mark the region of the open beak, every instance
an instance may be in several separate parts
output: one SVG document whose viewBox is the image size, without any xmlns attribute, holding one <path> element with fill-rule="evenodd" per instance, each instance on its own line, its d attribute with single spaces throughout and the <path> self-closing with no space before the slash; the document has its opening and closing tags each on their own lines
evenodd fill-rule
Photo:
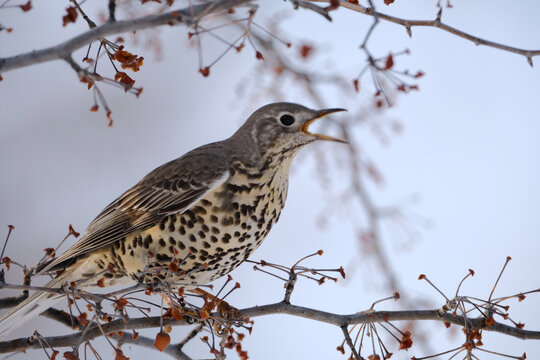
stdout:
<svg viewBox="0 0 540 360">
<path fill-rule="evenodd" d="M 316 117 L 306 122 L 299 130 L 303 132 L 308 135 L 314 136 L 321 140 L 336 141 L 336 142 L 347 143 L 347 141 L 329 136 L 321 134 L 315 134 L 311 133 L 308 129 L 310 125 L 317 120 L 324 117 L 337 112 L 347 111 L 346 109 L 338 108 L 327 109 L 319 110 Z"/>
</svg>

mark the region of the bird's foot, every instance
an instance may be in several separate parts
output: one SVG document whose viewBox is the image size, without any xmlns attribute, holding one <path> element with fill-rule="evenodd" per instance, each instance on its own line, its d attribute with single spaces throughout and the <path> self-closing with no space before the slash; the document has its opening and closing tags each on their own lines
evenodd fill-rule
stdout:
<svg viewBox="0 0 540 360">
<path fill-rule="evenodd" d="M 240 310 L 230 305 L 230 304 L 223 300 L 217 305 L 217 310 L 224 318 L 234 320 L 244 320 L 244 317 L 240 311 Z"/>
<path fill-rule="evenodd" d="M 204 320 L 210 316 L 211 313 L 215 308 L 219 314 L 220 313 L 223 318 L 230 320 L 244 320 L 244 317 L 239 310 L 231 305 L 227 302 L 211 294 L 206 291 L 199 288 L 189 291 L 199 295 L 202 295 L 205 302 L 200 312 L 200 317 Z"/>
</svg>

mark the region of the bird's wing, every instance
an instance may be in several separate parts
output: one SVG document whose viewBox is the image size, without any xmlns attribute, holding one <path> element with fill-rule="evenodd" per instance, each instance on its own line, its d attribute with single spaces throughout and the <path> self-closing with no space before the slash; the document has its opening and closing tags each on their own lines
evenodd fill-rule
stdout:
<svg viewBox="0 0 540 360">
<path fill-rule="evenodd" d="M 38 272 L 43 273 L 62 268 L 82 255 L 110 245 L 133 233 L 155 225 L 164 218 L 171 214 L 184 212 L 196 203 L 206 194 L 226 182 L 230 175 L 226 159 L 221 154 L 194 151 L 159 167 L 150 173 L 136 185 L 127 191 L 109 205 L 92 221 L 83 237 L 63 254 L 49 263 Z"/>
</svg>

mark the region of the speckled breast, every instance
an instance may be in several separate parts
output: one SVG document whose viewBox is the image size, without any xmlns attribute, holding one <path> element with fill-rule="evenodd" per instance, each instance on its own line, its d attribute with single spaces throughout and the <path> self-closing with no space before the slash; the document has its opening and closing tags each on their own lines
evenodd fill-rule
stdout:
<svg viewBox="0 0 540 360">
<path fill-rule="evenodd" d="M 267 171 L 263 177 L 255 177 L 245 173 L 237 172 L 225 183 L 209 193 L 183 213 L 171 215 L 165 218 L 158 224 L 135 235 L 128 236 L 116 251 L 124 271 L 136 279 L 142 278 L 146 283 L 157 283 L 165 281 L 176 286 L 208 283 L 230 272 L 243 262 L 262 242 L 272 227 L 278 220 L 286 199 L 288 183 L 288 165 L 275 171 Z"/>
</svg>

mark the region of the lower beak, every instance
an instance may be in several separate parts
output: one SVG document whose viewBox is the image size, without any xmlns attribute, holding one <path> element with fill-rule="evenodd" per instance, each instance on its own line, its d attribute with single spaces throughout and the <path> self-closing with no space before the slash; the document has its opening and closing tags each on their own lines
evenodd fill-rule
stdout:
<svg viewBox="0 0 540 360">
<path fill-rule="evenodd" d="M 319 140 L 323 140 L 334 141 L 342 143 L 347 143 L 347 141 L 329 136 L 322 134 L 315 134 L 311 133 L 308 129 L 310 125 L 317 120 L 324 117 L 337 112 L 347 111 L 346 109 L 336 108 L 327 109 L 319 110 L 316 117 L 306 122 L 299 130 L 305 133 L 305 134 L 317 137 Z"/>
</svg>

